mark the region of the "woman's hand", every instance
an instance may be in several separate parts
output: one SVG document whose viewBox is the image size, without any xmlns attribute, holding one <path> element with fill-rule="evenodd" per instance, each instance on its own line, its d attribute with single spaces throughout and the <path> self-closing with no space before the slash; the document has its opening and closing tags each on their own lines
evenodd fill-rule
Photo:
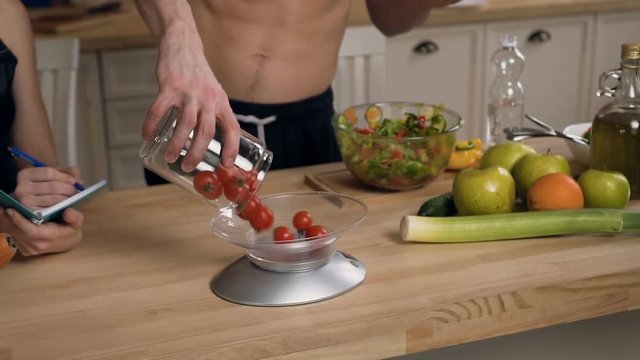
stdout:
<svg viewBox="0 0 640 360">
<path fill-rule="evenodd" d="M 78 181 L 79 177 L 77 169 L 71 168 L 60 170 L 50 167 L 28 167 L 19 172 L 17 178 L 17 185 L 14 194 L 15 198 L 28 208 L 32 210 L 42 209 L 57 203 L 77 193 L 74 184 Z"/>
<path fill-rule="evenodd" d="M 76 246 L 82 239 L 82 233 L 83 215 L 78 211 L 72 208 L 68 208 L 63 213 L 62 219 L 65 223 L 60 223 L 50 222 L 38 225 L 33 223 L 12 209 L 0 209 L 0 229 L 6 233 L 11 234 L 16 241 L 18 251 L 24 256 L 30 256 L 48 253 L 54 253 L 67 251 Z"/>
</svg>

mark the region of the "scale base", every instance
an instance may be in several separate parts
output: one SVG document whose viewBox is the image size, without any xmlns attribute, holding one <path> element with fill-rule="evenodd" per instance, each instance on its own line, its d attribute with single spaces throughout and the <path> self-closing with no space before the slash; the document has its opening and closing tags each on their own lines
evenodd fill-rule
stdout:
<svg viewBox="0 0 640 360">
<path fill-rule="evenodd" d="M 315 302 L 338 296 L 347 292 L 358 286 L 364 280 L 367 271 L 365 265 L 349 255 L 336 251 L 327 263 L 321 267 L 309 271 L 293 272 L 276 272 L 263 269 L 253 264 L 246 256 L 239 259 L 220 272 L 211 282 L 210 287 L 215 294 L 224 299 L 239 304 L 255 306 L 284 306 L 304 304 Z"/>
</svg>

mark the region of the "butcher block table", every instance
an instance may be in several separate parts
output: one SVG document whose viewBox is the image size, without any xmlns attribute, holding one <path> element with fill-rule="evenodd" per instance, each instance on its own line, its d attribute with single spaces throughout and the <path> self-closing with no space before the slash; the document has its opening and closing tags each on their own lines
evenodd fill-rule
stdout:
<svg viewBox="0 0 640 360">
<path fill-rule="evenodd" d="M 616 313 L 640 308 L 640 236 L 622 235 L 615 236 L 587 235 L 462 244 L 435 244 L 403 243 L 398 232 L 401 216 L 414 212 L 425 199 L 450 189 L 453 173 L 446 173 L 423 189 L 397 193 L 366 190 L 348 177 L 340 177 L 341 163 L 317 166 L 270 172 L 260 194 L 308 190 L 314 179 L 335 179 L 335 188 L 363 199 L 370 209 L 364 222 L 338 240 L 338 248 L 364 262 L 369 272 L 363 284 L 344 295 L 317 303 L 286 307 L 251 307 L 228 302 L 213 294 L 208 286 L 213 276 L 244 254 L 241 248 L 213 236 L 207 225 L 215 210 L 174 185 L 104 192 L 85 207 L 84 242 L 71 252 L 27 259 L 19 258 L 0 270 L 0 359 L 279 359 L 384 358 Z M 552 151 L 568 153 L 564 142 L 547 140 L 533 144 L 541 151 L 550 146 Z M 640 201 L 634 200 L 628 207 L 639 210 Z"/>
</svg>

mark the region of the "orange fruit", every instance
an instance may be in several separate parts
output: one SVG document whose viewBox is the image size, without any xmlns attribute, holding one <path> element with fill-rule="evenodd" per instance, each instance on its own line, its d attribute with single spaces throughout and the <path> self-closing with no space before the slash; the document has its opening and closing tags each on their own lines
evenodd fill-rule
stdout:
<svg viewBox="0 0 640 360">
<path fill-rule="evenodd" d="M 581 189 L 578 183 L 571 177 L 563 173 L 552 173 L 539 177 L 530 187 L 527 194 L 527 204 L 529 210 L 548 210 L 571 209 L 578 209 L 584 207 L 584 197 Z"/>
<path fill-rule="evenodd" d="M 16 252 L 15 242 L 13 238 L 9 235 L 5 233 L 0 232 L 0 268 L 4 265 L 9 262 Z"/>
</svg>

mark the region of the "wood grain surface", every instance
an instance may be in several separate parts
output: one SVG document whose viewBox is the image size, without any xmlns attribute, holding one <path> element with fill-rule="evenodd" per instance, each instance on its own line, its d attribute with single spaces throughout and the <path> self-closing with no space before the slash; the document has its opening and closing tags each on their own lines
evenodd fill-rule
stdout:
<svg viewBox="0 0 640 360">
<path fill-rule="evenodd" d="M 339 239 L 337 247 L 364 262 L 369 272 L 362 286 L 334 299 L 307 305 L 276 308 L 251 307 L 233 304 L 216 297 L 208 288 L 212 277 L 243 254 L 242 249 L 213 236 L 207 225 L 215 210 L 174 185 L 167 185 L 102 193 L 83 209 L 86 221 L 84 242 L 68 253 L 14 260 L 0 271 L 0 359 L 361 359 L 383 358 L 640 308 L 640 236 L 570 236 L 454 245 L 402 243 L 398 226 L 402 215 L 413 212 L 427 198 L 450 188 L 451 178 L 444 177 L 417 191 L 377 194 L 363 197 L 370 210 L 365 222 Z M 308 189 L 304 175 L 318 173 L 336 164 L 269 172 L 261 194 Z M 566 151 L 565 143 L 547 140 L 535 143 L 538 150 Z M 640 200 L 634 200 L 629 208 L 640 210 Z"/>
</svg>

